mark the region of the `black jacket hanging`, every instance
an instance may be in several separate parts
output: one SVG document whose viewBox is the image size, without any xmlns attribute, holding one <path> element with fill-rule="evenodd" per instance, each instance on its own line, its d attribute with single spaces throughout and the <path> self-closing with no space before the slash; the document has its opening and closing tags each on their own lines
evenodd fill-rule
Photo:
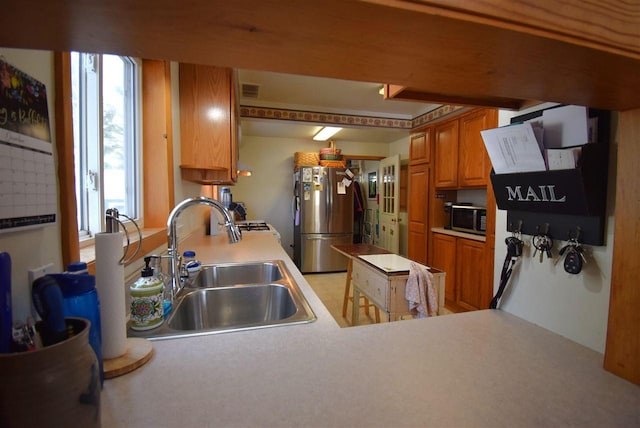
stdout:
<svg viewBox="0 0 640 428">
<path fill-rule="evenodd" d="M 353 243 L 361 243 L 362 241 L 363 220 L 364 212 L 364 202 L 361 187 L 358 181 L 353 181 L 354 188 L 353 192 L 354 194 L 353 200 L 354 202 L 354 234 Z"/>
</svg>

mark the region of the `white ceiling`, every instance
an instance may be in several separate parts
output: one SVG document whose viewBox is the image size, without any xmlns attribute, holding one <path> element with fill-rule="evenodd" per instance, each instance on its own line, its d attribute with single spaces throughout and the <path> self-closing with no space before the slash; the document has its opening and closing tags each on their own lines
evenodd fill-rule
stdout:
<svg viewBox="0 0 640 428">
<path fill-rule="evenodd" d="M 404 119 L 412 119 L 437 107 L 437 105 L 403 101 L 386 100 L 378 93 L 383 83 L 360 82 L 277 73 L 245 70 L 238 70 L 240 88 L 244 84 L 254 84 L 260 86 L 258 99 L 240 97 L 240 105 L 358 115 Z M 266 119 L 245 119 L 241 120 L 242 136 L 253 136 L 291 138 L 311 138 L 321 127 L 317 124 L 296 123 Z M 394 130 L 386 128 L 373 128 L 354 127 L 342 129 L 333 139 L 357 142 L 393 142 L 409 134 L 407 130 Z"/>
</svg>

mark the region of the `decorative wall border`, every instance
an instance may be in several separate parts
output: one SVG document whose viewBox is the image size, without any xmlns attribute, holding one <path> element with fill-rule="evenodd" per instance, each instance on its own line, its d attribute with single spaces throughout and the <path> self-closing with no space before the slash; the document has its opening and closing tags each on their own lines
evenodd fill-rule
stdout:
<svg viewBox="0 0 640 428">
<path fill-rule="evenodd" d="M 413 126 L 412 121 L 413 120 L 370 116 L 365 116 L 309 111 L 302 110 L 280 109 L 266 107 L 240 106 L 240 117 L 245 118 L 274 119 L 275 120 L 317 123 L 331 125 L 347 125 L 386 128 L 411 130 Z"/>
<path fill-rule="evenodd" d="M 412 129 L 418 128 L 427 124 L 433 121 L 455 112 L 464 108 L 463 106 L 444 105 L 421 115 L 417 117 L 412 120 Z"/>
<path fill-rule="evenodd" d="M 347 125 L 394 129 L 412 130 L 426 125 L 431 122 L 458 111 L 466 107 L 451 105 L 443 105 L 410 120 L 403 119 L 369 116 L 364 116 L 311 111 L 252 106 L 240 106 L 240 118 L 253 118 L 300 122 L 315 123 L 330 125 Z"/>
</svg>

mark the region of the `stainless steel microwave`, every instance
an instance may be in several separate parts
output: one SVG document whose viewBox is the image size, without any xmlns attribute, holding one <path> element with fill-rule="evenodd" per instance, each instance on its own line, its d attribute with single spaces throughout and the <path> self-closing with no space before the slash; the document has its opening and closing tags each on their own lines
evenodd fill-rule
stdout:
<svg viewBox="0 0 640 428">
<path fill-rule="evenodd" d="M 459 205 L 453 204 L 450 211 L 451 221 L 451 229 L 454 230 L 476 234 L 485 235 L 486 233 L 486 208 L 477 206 L 467 205 Z"/>
</svg>

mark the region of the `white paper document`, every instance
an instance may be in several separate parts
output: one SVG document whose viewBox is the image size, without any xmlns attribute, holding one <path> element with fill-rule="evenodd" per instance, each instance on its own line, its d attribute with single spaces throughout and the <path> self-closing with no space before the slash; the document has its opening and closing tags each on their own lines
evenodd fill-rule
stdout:
<svg viewBox="0 0 640 428">
<path fill-rule="evenodd" d="M 577 148 L 563 149 L 547 149 L 545 152 L 548 170 L 576 169 L 581 153 L 581 147 Z"/>
<path fill-rule="evenodd" d="M 545 162 L 533 129 L 531 123 L 523 123 L 487 130 L 481 131 L 482 137 L 493 167 L 496 174 L 542 171 L 546 170 Z"/>
<path fill-rule="evenodd" d="M 543 111 L 544 143 L 545 147 L 549 149 L 569 147 L 583 145 L 589 143 L 589 124 L 588 111 L 586 107 L 582 106 L 569 105 L 561 107 L 548 109 Z"/>
</svg>

